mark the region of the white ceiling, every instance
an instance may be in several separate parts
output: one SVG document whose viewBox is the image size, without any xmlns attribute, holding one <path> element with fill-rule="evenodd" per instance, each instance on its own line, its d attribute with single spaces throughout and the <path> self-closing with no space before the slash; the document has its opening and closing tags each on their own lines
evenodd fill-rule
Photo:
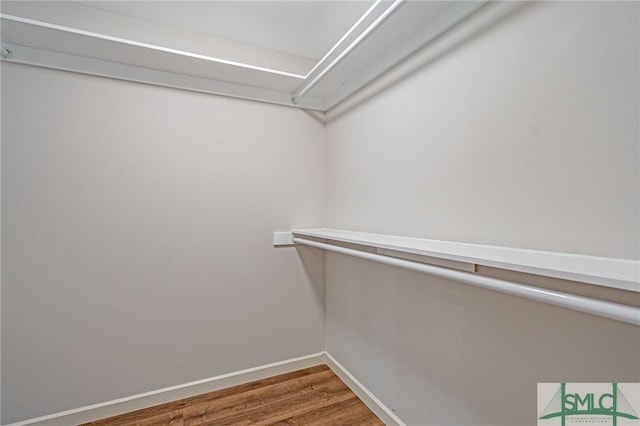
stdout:
<svg viewBox="0 0 640 426">
<path fill-rule="evenodd" d="M 177 1 L 153 2 L 152 8 L 149 1 L 81 1 L 77 3 L 187 30 L 202 33 L 318 60 L 322 58 L 330 49 L 367 10 L 373 4 L 373 0 L 347 1 L 342 0 L 252 1 L 227 1 Z"/>
</svg>

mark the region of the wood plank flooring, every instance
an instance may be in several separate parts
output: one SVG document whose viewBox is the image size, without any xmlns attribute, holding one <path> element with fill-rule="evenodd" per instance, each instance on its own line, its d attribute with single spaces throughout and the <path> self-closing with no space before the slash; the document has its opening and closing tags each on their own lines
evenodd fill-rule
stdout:
<svg viewBox="0 0 640 426">
<path fill-rule="evenodd" d="M 121 415 L 85 424 L 93 426 L 116 425 L 120 426 L 131 425 L 143 426 L 160 425 L 183 426 L 208 425 L 312 425 L 316 426 L 339 425 L 384 425 L 344 383 L 325 365 L 321 365 L 234 387 L 192 397 Z"/>
</svg>

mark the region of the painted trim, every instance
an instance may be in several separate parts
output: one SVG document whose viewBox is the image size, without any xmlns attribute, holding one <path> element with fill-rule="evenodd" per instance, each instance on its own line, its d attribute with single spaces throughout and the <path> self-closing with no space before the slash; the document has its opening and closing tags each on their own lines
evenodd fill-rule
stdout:
<svg viewBox="0 0 640 426">
<path fill-rule="evenodd" d="M 334 373 L 361 399 L 370 410 L 374 412 L 387 426 L 406 426 L 404 422 L 390 409 L 383 404 L 379 399 L 360 382 L 344 367 L 334 358 L 328 352 L 324 352 L 325 362 Z"/>
<path fill-rule="evenodd" d="M 265 365 L 165 388 L 79 408 L 6 425 L 8 426 L 45 425 L 59 425 L 63 426 L 93 421 L 197 395 L 247 383 L 257 380 L 323 364 L 327 358 L 325 352 L 313 354 Z"/>
<path fill-rule="evenodd" d="M 313 354 L 204 379 L 135 395 L 66 411 L 13 423 L 5 426 L 22 426 L 33 425 L 52 426 L 84 423 L 134 411 L 169 402 L 246 383 L 319 365 L 326 364 L 364 403 L 375 414 L 388 426 L 407 426 L 400 419 L 333 357 L 327 351 Z"/>
<path fill-rule="evenodd" d="M 364 403 L 373 412 L 388 426 L 407 426 L 400 419 L 333 357 L 327 351 L 313 354 L 217 376 L 109 401 L 78 408 L 6 425 L 12 426 L 40 425 L 45 426 L 77 424 L 94 421 L 113 416 L 126 413 L 177 400 L 242 384 L 323 364 L 327 365 Z"/>
</svg>

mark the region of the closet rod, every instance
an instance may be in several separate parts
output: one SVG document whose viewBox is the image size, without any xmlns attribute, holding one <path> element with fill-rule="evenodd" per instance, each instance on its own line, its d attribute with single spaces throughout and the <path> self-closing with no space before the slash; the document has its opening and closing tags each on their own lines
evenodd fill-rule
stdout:
<svg viewBox="0 0 640 426">
<path fill-rule="evenodd" d="M 388 265 L 416 271 L 434 276 L 525 298 L 599 316 L 640 326 L 640 308 L 585 297 L 536 287 L 445 268 L 356 250 L 300 238 L 294 236 L 293 243 L 305 245 L 356 257 Z"/>
</svg>

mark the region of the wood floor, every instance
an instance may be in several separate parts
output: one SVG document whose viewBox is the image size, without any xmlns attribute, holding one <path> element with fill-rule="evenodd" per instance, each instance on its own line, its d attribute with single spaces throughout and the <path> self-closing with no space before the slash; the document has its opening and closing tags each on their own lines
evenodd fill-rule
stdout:
<svg viewBox="0 0 640 426">
<path fill-rule="evenodd" d="M 384 425 L 344 383 L 325 365 L 321 365 L 201 395 L 89 423 L 86 425 L 138 425 L 142 426 L 157 425 L 188 426 L 195 425 L 342 425 Z"/>
</svg>

